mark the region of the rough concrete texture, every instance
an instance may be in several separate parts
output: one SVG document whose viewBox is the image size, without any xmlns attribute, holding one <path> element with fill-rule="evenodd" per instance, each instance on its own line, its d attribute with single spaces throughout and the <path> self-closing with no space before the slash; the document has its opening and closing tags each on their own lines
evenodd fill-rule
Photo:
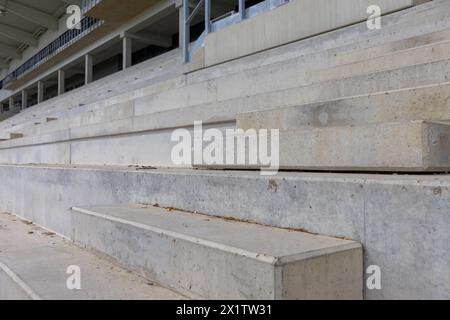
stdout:
<svg viewBox="0 0 450 320">
<path fill-rule="evenodd" d="M 268 12 L 229 27 L 219 32 L 209 34 L 205 40 L 204 65 L 211 66 L 229 60 L 234 59 L 260 51 L 329 31 L 362 21 L 367 19 L 367 9 L 370 5 L 377 4 L 382 8 L 384 14 L 408 7 L 414 4 L 413 0 L 384 1 L 362 0 L 356 2 L 352 0 L 293 0 L 287 4 Z"/>
<path fill-rule="evenodd" d="M 0 166 L 0 174 L 3 182 L 0 186 L 0 209 L 16 213 L 69 237 L 72 229 L 70 208 L 76 206 L 110 205 L 128 203 L 148 203 L 218 216 L 254 221 L 267 225 L 305 230 L 324 235 L 346 237 L 362 243 L 365 249 L 364 266 L 379 265 L 382 271 L 382 290 L 365 290 L 365 298 L 373 299 L 450 299 L 450 289 L 449 230 L 450 226 L 450 177 L 446 175 L 395 175 L 308 173 L 281 173 L 272 177 L 263 177 L 257 172 L 231 172 L 184 170 L 138 170 L 131 168 L 69 168 L 25 166 Z"/>
<path fill-rule="evenodd" d="M 278 129 L 282 130 L 312 126 L 317 127 L 335 126 L 358 125 L 370 123 L 421 120 L 450 120 L 450 103 L 448 99 L 450 92 L 450 82 L 436 85 L 410 88 L 335 100 L 304 105 L 243 113 L 237 115 L 237 127 L 244 129 Z"/>
<path fill-rule="evenodd" d="M 149 100 L 136 100 L 134 105 L 135 111 L 135 119 L 145 114 L 151 114 L 176 110 L 178 105 L 182 105 L 193 103 L 205 102 L 195 107 L 210 111 L 215 110 L 224 110 L 222 114 L 229 118 L 234 119 L 237 112 L 266 109 L 333 99 L 367 94 L 389 90 L 394 90 L 447 82 L 450 74 L 450 65 L 449 60 L 411 66 L 396 70 L 383 71 L 378 73 L 347 78 L 337 81 L 331 80 L 321 83 L 246 96 L 221 101 L 217 101 L 218 89 L 209 89 L 203 85 L 199 89 L 203 96 L 197 96 L 185 88 L 181 88 L 179 94 L 171 96 L 172 91 L 166 91 Z M 9 147 L 20 143 L 21 138 L 16 141 L 8 141 L 0 142 L 0 148 L 4 147 L 0 152 L 0 163 L 32 163 L 67 163 L 67 157 L 59 158 L 39 152 L 39 147 L 34 147 L 28 150 L 25 148 Z M 133 136 L 127 128 L 123 129 L 122 125 L 119 121 L 118 131 L 109 130 L 110 137 L 99 137 L 90 141 L 74 141 L 73 144 L 81 147 L 80 152 L 84 152 L 92 143 L 106 147 L 109 145 L 116 146 L 124 140 L 132 140 Z M 86 153 L 95 156 L 95 161 L 78 162 L 72 161 L 71 164 L 125 164 L 122 160 L 124 154 L 121 149 L 113 147 L 106 153 Z M 146 138 L 154 137 L 157 141 L 161 141 L 161 137 L 166 133 L 166 137 L 161 147 L 167 147 L 170 137 L 169 130 L 141 132 L 146 128 L 140 125 L 139 130 L 143 145 L 139 145 L 139 139 L 126 146 L 135 150 L 145 150 L 149 144 L 145 144 Z M 171 166 L 171 162 L 161 162 L 160 159 L 169 159 L 171 154 L 167 154 L 155 157 L 145 158 L 147 162 L 130 162 L 128 164 L 156 165 Z M 50 148 L 58 148 L 53 151 L 71 156 L 68 152 L 71 142 L 66 146 L 60 143 L 46 146 Z M 110 128 L 115 128 L 116 122 L 99 126 L 100 133 L 105 125 Z M 171 118 L 166 118 L 169 123 L 165 126 L 170 127 Z M 81 128 L 74 132 L 81 132 L 85 129 Z M 51 140 L 56 143 L 62 139 Z M 115 136 L 124 133 L 128 134 L 123 136 Z M 193 123 L 185 123 L 186 127 Z M 158 162 L 148 162 L 148 161 L 158 160 Z M 195 97 L 190 100 L 189 96 Z M 89 137 L 84 134 L 83 138 Z"/>
<path fill-rule="evenodd" d="M 11 215 L 1 213 L 0 218 L 0 299 L 39 300 L 103 300 L 168 299 L 184 299 L 184 297 L 140 277 L 90 253 L 82 250 L 53 233 Z M 79 266 L 81 273 L 81 290 L 71 290 L 67 288 L 67 280 L 73 273 L 68 274 L 67 271 L 70 266 Z"/>
<path fill-rule="evenodd" d="M 272 155 L 279 154 L 279 169 L 285 169 L 327 171 L 387 171 L 396 172 L 403 171 L 410 172 L 414 171 L 419 172 L 450 172 L 450 126 L 444 123 L 417 121 L 406 122 L 381 123 L 352 126 L 344 126 L 313 128 L 309 127 L 298 129 L 283 130 L 279 132 L 279 146 L 273 149 L 274 138 L 264 139 L 254 130 L 249 134 L 239 134 L 237 139 L 268 143 L 267 154 Z M 219 168 L 259 168 L 265 164 L 261 162 L 261 154 L 256 164 L 250 162 L 250 157 L 246 156 L 245 165 L 224 164 L 229 152 L 236 160 L 238 157 L 237 150 L 228 150 L 225 145 L 223 151 L 224 156 L 218 165 L 207 165 L 203 162 L 195 163 L 198 167 Z M 253 154 L 256 144 L 246 143 L 246 154 Z M 232 139 L 237 135 L 233 134 Z"/>
<path fill-rule="evenodd" d="M 420 37 L 431 33 L 430 37 L 436 41 L 442 41 L 442 36 L 433 36 L 434 32 L 445 30 L 450 24 L 448 2 L 439 0 L 383 17 L 384 25 L 381 30 L 373 31 L 368 30 L 366 24 L 362 23 L 284 46 L 232 61 L 188 75 L 185 80 L 190 83 L 205 80 L 239 71 L 243 71 L 275 62 L 311 54 L 312 57 L 321 56 L 319 62 L 328 56 L 332 58 L 336 55 L 337 61 L 344 56 L 351 55 L 354 50 L 371 47 L 369 51 L 378 54 L 396 49 L 397 42 L 401 44 L 406 37 L 412 37 L 413 43 L 415 37 L 419 37 L 417 44 L 428 44 L 429 40 L 421 43 Z M 175 82 L 156 76 L 160 73 L 170 77 L 176 76 L 166 68 L 166 64 L 179 69 L 176 60 L 178 52 L 174 51 L 116 74 L 64 95 L 23 111 L 20 116 L 1 123 L 1 127 L 8 126 L 21 127 L 22 121 L 31 121 L 32 123 L 48 114 L 58 113 L 65 118 L 75 111 L 90 108 L 85 104 L 95 101 L 92 105 L 101 107 L 129 100 L 133 98 L 167 89 Z M 147 77 L 157 80 L 154 84 L 137 90 L 135 83 Z M 392 41 L 393 49 L 382 44 Z M 70 103 L 61 103 L 64 99 L 70 99 Z M 145 76 L 141 75 L 144 70 Z M 161 85 L 157 83 L 162 81 Z"/>
<path fill-rule="evenodd" d="M 142 170 L 127 165 L 167 164 L 170 132 L 175 128 L 192 126 L 193 120 L 205 120 L 209 124 L 223 128 L 233 126 L 238 113 L 295 106 L 407 88 L 419 101 L 398 96 L 390 103 L 392 114 L 382 105 L 387 101 L 379 95 L 365 103 L 361 100 L 345 99 L 338 103 L 344 113 L 341 117 L 327 104 L 329 118 L 311 116 L 317 126 L 322 127 L 330 124 L 349 125 L 384 122 L 391 118 L 402 117 L 406 120 L 439 120 L 446 112 L 446 95 L 423 94 L 422 87 L 448 82 L 450 78 L 450 64 L 442 51 L 430 52 L 436 43 L 450 40 L 445 32 L 450 26 L 450 1 L 438 0 L 385 17 L 382 30 L 369 31 L 365 22 L 339 30 L 184 75 L 172 57 L 149 66 L 153 73 L 141 65 L 25 111 L 0 124 L 1 133 L 25 133 L 23 138 L 0 142 L 0 163 L 12 163 L 0 167 L 0 208 L 20 215 L 67 236 L 71 236 L 72 224 L 70 208 L 74 206 L 112 205 L 126 203 L 151 203 L 214 215 L 254 221 L 273 226 L 296 228 L 326 235 L 347 237 L 361 242 L 365 246 L 364 264 L 381 266 L 382 290 L 364 290 L 367 299 L 433 298 L 450 299 L 449 197 L 450 178 L 446 175 L 409 175 L 281 173 L 273 177 L 262 177 L 256 172 L 226 172 L 179 170 Z M 82 164 L 123 164 L 126 168 L 75 168 Z M 72 164 L 72 167 L 16 166 L 21 163 L 49 163 Z M 364 75 L 357 62 L 366 59 L 371 60 L 370 72 Z M 446 158 L 447 146 L 444 142 L 442 152 L 428 162 Z M 297 128 L 299 116 L 290 122 L 281 122 L 289 128 Z M 312 85 L 314 74 L 305 72 L 328 69 L 333 72 L 323 71 Z M 396 59 L 387 71 L 383 62 L 390 63 L 384 54 Z M 354 65 L 353 70 L 337 69 L 340 64 Z M 417 60 L 404 50 L 420 51 Z M 410 140 L 418 147 L 418 129 Z M 399 152 L 390 144 L 386 152 Z M 136 74 L 150 78 L 133 80 Z M 53 122 L 46 122 L 47 117 L 59 118 Z M 411 119 L 422 115 L 433 119 Z M 421 157 L 413 153 L 410 157 L 417 160 Z M 407 144 L 398 149 L 409 151 Z M 304 113 L 304 122 L 311 115 Z M 432 107 L 425 104 L 427 98 Z"/>
<path fill-rule="evenodd" d="M 145 206 L 114 206 L 79 208 L 73 208 L 73 238 L 75 242 L 89 247 L 113 257 L 125 266 L 137 271 L 146 277 L 157 281 L 195 298 L 220 299 L 359 299 L 363 298 L 362 247 L 356 242 L 308 234 L 303 232 L 280 229 L 253 224 L 216 218 L 169 209 L 143 205 Z"/>
</svg>

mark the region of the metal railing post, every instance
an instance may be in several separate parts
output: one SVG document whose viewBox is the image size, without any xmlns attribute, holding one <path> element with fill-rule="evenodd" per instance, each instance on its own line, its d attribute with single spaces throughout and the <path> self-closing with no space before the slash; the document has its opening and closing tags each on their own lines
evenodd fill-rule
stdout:
<svg viewBox="0 0 450 320">
<path fill-rule="evenodd" d="M 205 30 L 206 34 L 209 34 L 211 31 L 211 0 L 205 0 Z"/>
<path fill-rule="evenodd" d="M 184 62 L 188 62 L 189 60 L 189 52 L 190 32 L 190 25 L 188 19 L 190 12 L 189 4 L 189 0 L 183 0 L 183 30 L 182 28 L 183 34 L 183 56 Z"/>
<path fill-rule="evenodd" d="M 239 19 L 242 20 L 245 18 L 245 0 L 238 0 L 239 2 Z"/>
</svg>

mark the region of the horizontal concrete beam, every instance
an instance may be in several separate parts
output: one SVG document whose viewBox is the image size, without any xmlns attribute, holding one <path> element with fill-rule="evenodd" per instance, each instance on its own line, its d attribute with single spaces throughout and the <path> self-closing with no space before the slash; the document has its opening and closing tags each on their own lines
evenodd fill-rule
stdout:
<svg viewBox="0 0 450 320">
<path fill-rule="evenodd" d="M 406 89 L 335 100 L 304 105 L 243 113 L 237 114 L 237 127 L 244 129 L 278 129 L 282 130 L 312 126 L 317 127 L 352 125 L 359 125 L 369 123 L 373 123 L 418 120 L 450 120 L 450 103 L 447 98 L 450 94 L 450 83 L 440 84 Z"/>
<path fill-rule="evenodd" d="M 274 155 L 279 155 L 279 167 L 283 169 L 337 171 L 419 171 L 435 171 L 446 172 L 450 171 L 450 124 L 418 121 L 409 122 L 385 123 L 351 126 L 311 128 L 285 130 L 279 131 L 279 148 L 272 147 L 278 140 L 269 140 L 268 154 L 274 159 Z M 236 150 L 231 150 L 231 154 L 235 160 L 235 165 L 206 165 L 202 162 L 195 163 L 200 167 L 217 168 L 253 168 L 264 167 L 263 163 L 259 162 L 252 164 L 247 156 L 245 165 L 238 165 L 236 160 L 240 154 L 236 154 Z M 252 140 L 259 141 L 255 134 L 237 135 Z M 220 162 L 225 164 L 225 158 L 230 150 L 223 149 L 224 158 Z M 247 142 L 245 151 L 248 155 L 251 148 Z M 273 160 L 270 166 L 274 166 Z"/>
<path fill-rule="evenodd" d="M 151 45 L 153 45 L 163 47 L 171 47 L 173 43 L 172 38 L 170 35 L 161 34 L 143 31 L 141 31 L 137 33 L 129 33 L 127 32 L 122 34 L 120 38 L 128 38 L 144 43 Z"/>
</svg>

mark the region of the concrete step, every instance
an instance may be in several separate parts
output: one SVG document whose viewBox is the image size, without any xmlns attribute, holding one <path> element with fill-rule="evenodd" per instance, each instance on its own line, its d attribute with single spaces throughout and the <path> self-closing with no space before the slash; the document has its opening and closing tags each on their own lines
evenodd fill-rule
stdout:
<svg viewBox="0 0 450 320">
<path fill-rule="evenodd" d="M 289 107 L 243 113 L 237 114 L 237 127 L 244 129 L 278 129 L 283 130 L 310 126 L 317 127 L 355 125 L 374 123 L 419 120 L 450 120 L 450 103 L 448 99 L 450 92 L 450 82 L 441 84 L 397 90 L 335 100 Z"/>
<path fill-rule="evenodd" d="M 293 53 L 298 54 L 316 53 L 327 48 L 339 45 L 346 47 L 350 44 L 353 50 L 370 45 L 375 45 L 390 40 L 402 39 L 404 37 L 424 34 L 445 28 L 441 23 L 448 23 L 449 19 L 445 19 L 443 15 L 450 13 L 445 2 L 438 1 L 440 3 L 422 5 L 420 10 L 416 7 L 409 9 L 404 12 L 392 14 L 384 17 L 385 26 L 382 30 L 375 32 L 369 32 L 364 24 L 357 26 L 353 26 L 324 35 L 317 37 L 317 48 L 311 51 L 309 51 L 315 42 L 310 43 L 310 45 L 301 44 L 289 45 L 284 48 L 275 49 L 267 51 L 266 56 L 272 57 L 266 63 L 272 63 L 279 60 L 272 60 L 284 56 L 284 53 L 288 54 L 286 58 Z M 84 97 L 92 95 L 97 99 L 99 98 L 99 91 L 110 76 L 94 83 L 83 89 L 78 90 L 72 95 L 79 95 L 79 91 L 84 93 Z M 169 53 L 140 65 L 146 70 L 154 70 L 158 73 L 158 63 L 164 65 L 173 56 L 177 54 L 170 52 Z M 253 56 L 252 59 L 258 62 L 257 66 L 264 65 L 266 59 L 258 54 Z M 357 46 L 355 43 L 355 35 L 362 32 L 365 35 L 360 35 L 361 41 Z M 50 111 L 55 104 L 49 101 L 39 106 L 41 114 L 43 110 L 41 106 L 50 105 Z M 136 73 L 137 66 L 128 71 L 123 74 L 125 75 Z M 409 21 L 408 28 L 402 28 L 401 24 L 397 25 L 400 21 L 403 23 Z M 238 69 L 249 65 L 248 61 L 242 61 Z M 212 75 L 216 73 L 215 69 L 210 69 L 207 73 Z M 395 27 L 399 32 L 387 31 Z M 430 15 L 434 16 L 432 20 L 427 17 Z M 343 48 L 336 48 L 337 52 Z M 232 69 L 230 64 L 226 67 Z M 121 72 L 120 82 L 123 77 Z M 196 78 L 201 78 L 199 73 Z M 422 21 L 426 16 L 427 20 Z M 416 24 L 422 28 L 417 28 Z M 351 37 L 352 32 L 356 32 Z M 88 101 L 83 101 L 83 103 L 88 103 Z M 146 72 L 151 74 L 155 72 Z M 28 110 L 23 113 L 27 114 Z M 439 10 L 435 9 L 439 6 Z M 112 90 L 117 94 L 116 90 Z M 310 41 L 310 39 L 304 41 Z M 127 87 L 127 85 L 121 87 Z"/>
<path fill-rule="evenodd" d="M 445 29 L 417 35 L 400 40 L 396 40 L 376 46 L 364 47 L 343 52 L 335 52 L 334 54 L 336 58 L 336 64 L 339 65 L 349 64 L 353 62 L 366 60 L 392 52 L 400 51 L 417 47 L 445 41 L 450 39 L 450 30 L 447 26 Z"/>
<path fill-rule="evenodd" d="M 3 122 L 0 127 L 2 128 L 6 125 L 19 124 L 23 121 L 33 121 L 46 115 L 52 115 L 56 112 L 69 109 L 75 107 L 92 103 L 99 100 L 106 99 L 148 86 L 154 83 L 160 82 L 181 73 L 181 57 L 177 49 L 167 53 L 118 73 L 106 77 L 96 81 L 88 85 L 69 92 L 22 111 L 19 117 Z"/>
<path fill-rule="evenodd" d="M 258 68 L 241 74 L 237 74 L 211 81 L 204 85 L 205 94 L 198 94 L 194 96 L 191 92 L 198 92 L 199 84 L 186 87 L 190 94 L 184 94 L 184 103 L 216 95 L 218 100 L 222 100 L 248 96 L 273 91 L 325 82 L 331 80 L 338 80 L 363 75 L 368 75 L 384 71 L 392 70 L 449 59 L 448 51 L 449 43 L 444 42 L 440 44 L 431 45 L 405 50 L 358 63 L 330 68 L 327 61 L 317 56 L 305 61 L 290 61 Z M 178 97 L 177 93 L 171 92 L 172 102 Z"/>
<path fill-rule="evenodd" d="M 317 53 L 327 48 L 334 47 L 341 45 L 341 48 L 336 48 L 334 52 L 338 54 L 341 50 L 348 51 L 357 50 L 358 48 L 376 45 L 388 41 L 394 41 L 403 39 L 405 37 L 425 34 L 448 27 L 449 19 L 444 18 L 445 14 L 450 15 L 450 10 L 447 10 L 447 3 L 444 1 L 433 2 L 383 17 L 385 25 L 383 29 L 376 32 L 368 32 L 367 28 L 364 23 L 357 26 L 353 26 L 339 30 L 314 38 L 280 48 L 273 49 L 261 54 L 253 55 L 251 59 L 255 65 L 259 67 L 267 63 L 273 63 L 281 59 L 292 58 L 292 54 L 296 55 L 300 54 Z M 206 73 L 208 77 L 220 74 L 222 76 L 228 72 L 241 71 L 246 67 L 251 65 L 250 61 L 243 61 L 250 58 L 245 58 L 236 65 L 230 63 L 208 69 Z M 52 100 L 33 108 L 24 111 L 23 118 L 30 111 L 40 108 L 38 116 L 42 115 L 44 105 L 48 105 L 47 110 L 52 110 L 58 100 Z M 84 98 L 91 95 L 98 99 L 99 97 L 99 88 L 93 88 L 95 82 L 87 88 L 80 89 Z M 163 65 L 173 53 L 171 52 L 161 58 L 156 58 L 154 62 L 150 61 L 140 65 L 145 68 L 147 64 L 151 67 L 158 64 L 161 59 Z M 355 45 L 355 34 L 364 33 L 359 43 Z M 203 81 L 205 80 L 199 72 L 195 74 L 196 81 Z M 404 23 L 408 20 L 408 28 L 403 28 L 400 22 Z M 188 75 L 188 82 L 192 81 L 191 75 Z M 110 90 L 106 90 L 108 96 L 111 96 Z M 113 94 L 120 94 L 114 90 Z M 333 55 L 333 50 L 328 54 Z M 103 79 L 98 83 L 103 84 Z M 89 103 L 89 101 L 83 101 L 83 103 Z M 135 72 L 135 67 L 131 70 Z M 34 121 L 33 117 L 29 121 Z M 431 20 L 429 16 L 434 17 Z M 398 30 L 393 32 L 394 28 Z M 86 94 L 89 92 L 93 94 Z"/>
<path fill-rule="evenodd" d="M 233 122 L 237 113 L 259 110 L 279 108 L 361 95 L 367 95 L 377 92 L 390 91 L 446 82 L 450 79 L 450 62 L 447 60 L 408 67 L 401 69 L 354 77 L 305 86 L 222 101 L 217 101 L 186 107 L 177 108 L 173 106 L 163 93 L 146 100 L 137 99 L 134 104 L 134 117 L 109 123 L 102 123 L 89 126 L 68 129 L 42 136 L 0 142 L 0 163 L 65 163 L 92 165 L 127 165 L 131 164 L 169 167 L 174 165 L 171 159 L 171 132 L 177 127 L 193 127 L 193 120 L 211 120 L 211 125 L 220 129 L 235 127 Z M 149 144 L 160 148 L 157 154 L 148 149 Z M 28 149 L 18 147 L 27 145 L 34 146 Z M 148 152 L 136 152 L 136 150 L 149 150 Z M 47 145 L 39 147 L 39 143 L 47 143 Z M 46 152 L 39 152 L 39 148 L 44 148 Z M 72 139 L 81 139 L 71 143 Z M 147 108 L 150 103 L 153 108 Z"/>
<path fill-rule="evenodd" d="M 124 300 L 132 299 L 184 299 L 182 296 L 152 283 L 86 251 L 81 250 L 59 236 L 11 215 L 0 213 L 0 300 L 16 299 L 21 300 L 96 300 L 117 299 Z M 68 279 L 73 273 L 75 269 L 68 269 L 72 266 L 79 267 L 81 290 L 72 290 L 67 287 Z"/>
<path fill-rule="evenodd" d="M 203 105 L 204 108 L 208 109 L 214 106 L 228 108 L 239 105 L 240 112 L 285 106 L 289 106 L 367 94 L 384 91 L 448 82 L 450 78 L 450 64 L 448 59 L 436 62 L 408 66 L 392 70 L 382 71 L 375 73 L 344 78 L 337 81 L 333 79 L 324 82 L 297 86 L 286 79 L 281 80 L 284 84 L 273 85 L 275 79 L 262 82 L 258 81 L 248 89 L 256 93 L 252 94 L 239 87 L 239 82 L 233 84 L 230 80 L 227 86 L 222 81 L 221 86 L 210 83 L 198 84 L 164 92 L 135 100 L 135 116 L 170 110 Z M 242 95 L 232 98 L 237 95 L 229 92 L 235 90 L 242 91 Z M 280 85 L 285 89 L 279 89 Z"/>
<path fill-rule="evenodd" d="M 185 107 L 186 101 L 181 99 L 183 88 L 177 96 L 169 96 L 170 91 L 144 99 L 137 99 L 134 103 L 134 117 L 109 123 L 102 123 L 89 126 L 68 129 L 41 136 L 0 142 L 0 163 L 33 163 L 64 164 L 68 163 L 92 165 L 127 165 L 131 164 L 169 167 L 174 165 L 171 159 L 171 133 L 175 127 L 194 125 L 192 120 L 210 120 L 217 128 L 232 128 L 234 119 L 238 113 L 311 103 L 361 95 L 367 95 L 377 92 L 390 91 L 446 82 L 450 79 L 450 61 L 446 60 L 365 75 L 348 78 L 337 81 L 331 80 L 326 82 L 300 87 L 219 101 L 212 96 L 195 98 L 212 102 Z M 158 146 L 160 152 L 136 152 L 136 150 L 148 150 L 149 145 Z M 81 140 L 71 143 L 66 141 L 89 138 L 92 140 Z M 18 148 L 26 145 L 34 146 L 28 149 Z M 225 126 L 216 124 L 225 121 Z M 48 145 L 38 146 L 44 142 Z M 195 95 L 195 91 L 189 94 Z"/>
<path fill-rule="evenodd" d="M 322 82 L 327 80 L 345 78 L 361 74 L 368 74 L 386 70 L 398 69 L 407 66 L 439 61 L 449 59 L 450 40 L 443 40 L 445 41 L 430 44 L 386 54 L 381 56 L 366 60 L 354 62 L 345 65 L 341 65 L 331 68 L 325 68 L 308 71 L 306 73 L 306 78 L 308 83 Z"/>
<path fill-rule="evenodd" d="M 76 242 L 113 257 L 115 260 L 149 278 L 195 298 L 222 299 L 362 299 L 362 247 L 356 242 L 314 235 L 302 232 L 279 229 L 253 224 L 216 218 L 174 210 L 145 205 L 143 206 L 114 206 L 79 208 L 73 208 L 73 238 Z"/>
<path fill-rule="evenodd" d="M 257 68 L 270 64 L 277 63 L 307 55 L 321 54 L 328 50 L 330 56 L 340 53 L 348 53 L 365 48 L 378 46 L 390 42 L 400 41 L 409 38 L 449 28 L 450 8 L 449 3 L 445 1 L 434 1 L 429 3 L 392 14 L 383 17 L 383 29 L 374 31 L 369 30 L 365 22 L 306 39 L 276 48 L 228 62 L 189 74 L 188 75 L 188 83 L 200 82 L 246 70 Z"/>
<path fill-rule="evenodd" d="M 436 172 L 450 172 L 450 125 L 445 123 L 418 121 L 409 122 L 384 123 L 350 126 L 311 128 L 285 130 L 279 131 L 279 146 L 274 148 L 274 137 L 260 138 L 254 131 L 248 134 L 237 136 L 250 141 L 256 141 L 255 146 L 245 145 L 245 153 L 227 149 L 223 150 L 224 157 L 219 163 L 209 164 L 203 160 L 194 164 L 199 167 L 216 168 L 258 168 L 270 166 L 261 162 L 261 156 L 258 152 L 258 143 L 264 143 L 269 145 L 267 155 L 271 156 L 270 168 L 277 166 L 273 155 L 279 155 L 279 168 L 290 170 L 357 171 L 423 172 L 427 171 Z M 226 157 L 232 155 L 234 160 L 234 164 L 228 163 L 224 165 Z M 251 161 L 248 154 L 254 154 L 252 150 L 256 150 L 256 161 Z M 246 156 L 245 162 L 236 162 L 240 154 Z M 209 143 L 203 142 L 204 153 Z M 234 135 L 225 138 L 233 141 Z"/>
<path fill-rule="evenodd" d="M 208 34 L 205 40 L 204 48 L 194 55 L 192 63 L 194 67 L 210 66 L 240 57 L 295 41 L 299 39 L 305 39 L 323 33 L 342 28 L 360 22 L 364 22 L 368 19 L 366 12 L 371 3 L 364 0 L 356 2 L 352 0 L 328 0 L 320 3 L 316 0 L 312 3 L 308 4 L 295 1 L 265 14 L 253 18 L 249 24 L 239 25 L 224 29 L 220 32 Z M 378 4 L 383 8 L 383 15 L 412 7 L 415 1 L 408 0 L 386 1 L 379 0 Z M 288 27 L 283 23 L 274 25 L 269 29 L 271 33 L 266 33 L 266 38 L 256 41 L 253 27 L 264 28 L 271 21 L 288 20 L 292 18 L 292 24 Z M 317 19 L 307 20 L 312 17 L 317 17 Z M 330 19 L 320 19 L 328 16 Z"/>
<path fill-rule="evenodd" d="M 86 166 L 74 166 L 0 165 L 0 209 L 23 216 L 71 238 L 73 214 L 69 208 L 94 206 L 100 203 L 114 205 L 129 203 L 157 204 L 161 207 L 179 208 L 188 211 L 238 219 L 273 226 L 301 230 L 330 236 L 350 238 L 363 243 L 365 255 L 364 262 L 366 267 L 373 265 L 379 266 L 382 272 L 382 290 L 365 290 L 366 299 L 450 299 L 450 281 L 445 281 L 450 260 L 448 251 L 450 220 L 450 175 L 444 174 L 438 175 L 432 174 L 408 175 L 300 172 L 280 172 L 274 176 L 262 176 L 258 171 L 219 171 L 176 169 L 148 169 L 136 167 Z"/>
<path fill-rule="evenodd" d="M 28 130 L 23 130 L 26 135 L 42 135 L 55 131 L 73 128 L 74 137 L 89 137 L 107 132 L 112 134 L 169 128 L 192 125 L 195 120 L 203 120 L 204 122 L 233 121 L 238 113 L 245 113 L 238 117 L 238 127 L 249 128 L 249 125 L 259 129 L 258 123 L 246 125 L 243 117 L 251 117 L 245 111 L 263 109 L 271 109 L 271 99 L 276 105 L 278 95 L 284 99 L 279 103 L 285 104 L 291 97 L 296 98 L 295 89 L 289 89 L 284 95 L 276 93 L 272 95 L 264 94 L 265 99 L 261 99 L 258 95 L 251 97 L 247 96 L 243 98 L 185 108 L 174 109 L 133 117 L 134 111 L 134 102 L 129 102 L 110 105 L 104 104 L 78 110 L 74 110 L 72 117 L 67 115 L 58 121 L 43 125 L 28 127 Z M 371 97 L 366 100 L 362 97 L 349 100 L 352 107 L 342 108 L 347 99 L 338 104 L 339 110 L 321 116 L 321 121 L 326 125 L 332 124 L 335 116 L 338 124 L 349 124 L 361 122 L 397 121 L 404 120 L 445 120 L 445 98 L 439 91 L 446 92 L 447 84 L 437 85 L 435 90 L 430 86 L 415 88 L 397 92 L 391 83 L 396 84 L 402 81 L 412 81 L 404 85 L 414 85 L 418 82 L 424 80 L 428 71 L 426 67 L 430 65 L 434 73 L 430 78 L 429 82 L 435 82 L 439 83 L 447 79 L 448 62 L 444 61 L 435 65 L 427 64 L 405 69 L 405 76 L 400 73 L 394 75 L 398 80 L 388 83 L 379 89 L 394 89 L 394 92 L 383 92 L 378 94 L 365 90 Z M 369 81 L 373 88 L 382 83 L 383 72 L 375 77 L 365 77 L 361 79 L 359 84 Z M 308 98 L 308 94 L 320 91 L 320 86 L 312 84 L 310 92 L 307 87 L 298 89 L 306 92 L 299 98 L 300 102 Z M 317 121 L 306 115 L 304 121 L 300 125 L 306 125 L 312 123 L 319 125 Z M 272 120 L 280 119 L 280 115 L 276 114 L 276 109 L 268 112 Z M 421 71 L 424 78 L 408 78 L 408 74 L 416 74 Z M 433 104 L 433 108 L 421 108 L 427 99 Z M 376 108 L 366 111 L 365 108 L 377 103 L 381 104 Z M 334 94 L 326 96 L 324 92 L 319 98 L 336 98 Z M 360 111 L 355 110 L 354 103 L 361 103 Z M 358 91 L 350 91 L 347 95 L 359 95 Z M 289 122 L 299 118 L 289 114 Z M 325 93 L 331 93 L 337 90 L 326 83 L 331 90 Z M 384 113 L 382 111 L 391 107 L 395 108 Z M 256 113 L 255 116 L 264 117 L 262 113 Z M 284 128 L 283 124 L 277 123 L 280 129 Z M 352 82 L 350 77 L 343 84 Z M 312 110 L 316 105 L 307 107 Z M 354 90 L 354 86 L 349 86 L 350 90 Z M 403 100 L 405 105 L 399 105 Z M 105 125 L 110 129 L 105 131 Z M 407 105 L 408 100 L 412 105 Z M 389 75 L 393 72 L 385 72 Z M 443 77 L 439 74 L 444 72 Z"/>
</svg>

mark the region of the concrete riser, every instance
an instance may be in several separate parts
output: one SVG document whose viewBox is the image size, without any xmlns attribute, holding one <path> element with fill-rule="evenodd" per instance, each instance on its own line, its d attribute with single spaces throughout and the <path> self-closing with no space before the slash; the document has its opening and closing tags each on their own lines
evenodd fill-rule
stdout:
<svg viewBox="0 0 450 320">
<path fill-rule="evenodd" d="M 200 240 L 196 243 L 158 232 L 147 230 L 131 225 L 81 213 L 75 208 L 72 221 L 73 229 L 72 238 L 76 243 L 114 258 L 116 262 L 141 275 L 193 298 L 222 299 L 362 299 L 361 281 L 361 248 L 332 253 L 303 261 L 278 266 L 241 255 L 239 251 L 229 252 L 206 246 Z M 303 278 L 315 280 L 304 281 Z"/>
<path fill-rule="evenodd" d="M 363 124 L 389 122 L 419 120 L 450 120 L 450 104 L 448 100 L 450 93 L 450 83 L 439 85 L 422 87 L 391 92 L 383 92 L 371 95 L 298 106 L 237 114 L 237 127 L 245 130 L 250 129 L 278 129 L 283 130 L 296 128 L 338 126 L 359 125 Z"/>
<path fill-rule="evenodd" d="M 430 123 L 419 121 L 409 122 L 372 124 L 370 125 L 317 128 L 310 128 L 294 130 L 284 130 L 279 132 L 279 139 L 270 134 L 268 138 L 253 134 L 241 135 L 237 140 L 247 140 L 244 154 L 239 154 L 234 150 L 223 149 L 224 157 L 213 164 L 203 161 L 194 163 L 197 167 L 218 168 L 259 168 L 268 166 L 261 161 L 266 154 L 271 156 L 271 166 L 276 165 L 273 155 L 279 155 L 279 168 L 291 170 L 340 171 L 389 171 L 446 172 L 450 171 L 450 126 L 442 123 Z M 234 159 L 247 154 L 259 155 L 258 160 L 253 162 L 246 156 L 245 165 L 234 164 L 225 162 L 231 154 Z M 268 153 L 261 149 L 261 143 L 268 146 Z M 204 142 L 205 151 L 209 143 Z M 272 147 L 278 141 L 280 146 Z M 255 141 L 252 145 L 247 141 Z"/>
</svg>

